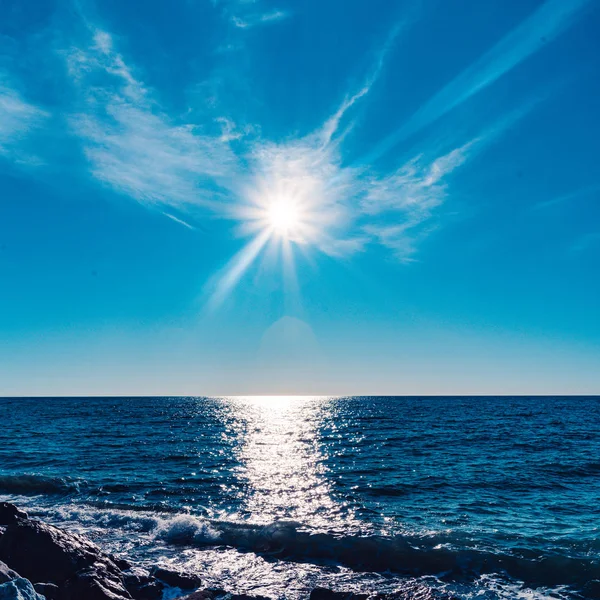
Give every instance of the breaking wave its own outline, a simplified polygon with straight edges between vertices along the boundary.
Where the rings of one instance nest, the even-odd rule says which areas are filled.
[[[104,528],[123,531],[124,536],[143,535],[148,543],[154,540],[170,545],[200,548],[227,547],[264,556],[272,560],[281,560],[326,565],[340,565],[359,572],[393,573],[409,577],[434,576],[450,581],[472,580],[486,574],[500,574],[534,587],[548,587],[564,585],[582,588],[591,582],[600,581],[600,560],[582,556],[576,557],[524,549],[508,553],[467,546],[465,538],[457,532],[423,536],[376,536],[342,535],[309,532],[299,523],[291,521],[278,521],[263,525],[214,519],[183,513],[174,515],[164,512],[99,508],[92,505],[70,504],[36,509],[35,514],[57,523],[76,523],[85,529]]]
[[[391,572],[409,576],[437,575],[449,579],[467,579],[483,574],[500,573],[533,586],[550,586],[563,585],[582,586],[594,580],[600,580],[600,560],[537,553],[527,549],[514,554],[496,553],[475,548],[455,548],[452,543],[441,544],[436,538],[338,536],[322,533],[310,533],[301,530],[299,524],[292,522],[277,522],[263,526],[228,522],[212,522],[187,515],[163,520],[157,528],[156,534],[162,539],[173,544],[200,546],[221,545],[285,560],[343,565],[356,571]]]

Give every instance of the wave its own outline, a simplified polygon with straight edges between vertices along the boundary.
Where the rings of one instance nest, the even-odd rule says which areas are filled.
[[[596,461],[591,461],[586,463],[578,464],[553,463],[545,466],[544,469],[551,474],[563,478],[573,478],[596,477],[600,476],[600,462]]]
[[[222,531],[212,525],[209,520],[185,514],[168,519],[159,520],[154,532],[156,537],[173,544],[193,545],[198,546],[218,545],[222,544]]]
[[[66,494],[78,492],[87,483],[82,480],[78,480],[66,477],[52,477],[39,474],[19,474],[17,475],[0,475],[0,491],[11,494]]]
[[[390,572],[410,576],[434,575],[448,580],[461,580],[484,574],[500,573],[535,587],[564,585],[583,586],[593,580],[600,580],[600,561],[586,558],[574,558],[557,554],[544,554],[523,550],[518,554],[499,553],[475,548],[458,549],[450,543],[440,543],[440,539],[397,536],[393,537],[371,536],[339,536],[323,533],[302,532],[298,523],[281,521],[262,526],[225,522],[212,522],[187,515],[164,520],[157,529],[155,535],[173,544],[201,546],[223,545],[284,560],[342,565],[356,571],[369,572]]]
[[[190,514],[170,514],[164,511],[156,512],[147,507],[108,507],[69,504],[36,509],[34,513],[57,524],[69,522],[93,530],[98,526],[120,531],[119,536],[130,541],[134,535],[139,543],[152,544],[153,540],[164,544],[199,548],[226,547],[263,556],[269,560],[282,560],[320,565],[344,566],[357,572],[389,573],[411,577],[434,576],[444,581],[463,582],[472,581],[484,575],[500,575],[534,588],[564,586],[582,589],[591,582],[600,581],[600,560],[583,556],[576,558],[562,554],[523,549],[508,552],[469,546],[469,541],[458,532],[430,535],[367,536],[309,532],[299,523],[291,521],[278,521],[264,525],[217,520]]]
[[[34,473],[0,474],[0,493],[26,495],[62,495],[81,493],[86,495],[90,499],[97,496],[96,503],[101,506],[107,503],[101,499],[105,496],[136,493],[147,497],[166,496],[180,496],[184,494],[196,494],[205,490],[206,485],[215,486],[219,480],[213,477],[195,478],[190,478],[189,485],[183,485],[179,479],[174,481],[179,486],[170,488],[166,486],[154,489],[146,489],[145,484],[135,481],[102,483],[101,485],[93,485],[86,480],[67,477],[56,477]],[[160,506],[154,505],[148,510],[167,510]],[[205,488],[192,484],[203,484]],[[123,507],[130,508],[130,504]]]

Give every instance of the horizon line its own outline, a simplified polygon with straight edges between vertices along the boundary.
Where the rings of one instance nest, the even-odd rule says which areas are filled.
[[[0,395],[0,400],[17,399],[94,399],[113,398],[117,399],[128,398],[132,399],[151,398],[207,398],[218,399],[259,398],[302,398],[325,399],[362,398],[495,398],[600,398],[600,393],[566,394],[562,393],[556,394],[541,393],[525,394],[499,394],[488,393],[484,394],[213,394],[209,395],[187,394],[150,394],[132,395],[126,394],[60,395],[12,395],[8,396]]]

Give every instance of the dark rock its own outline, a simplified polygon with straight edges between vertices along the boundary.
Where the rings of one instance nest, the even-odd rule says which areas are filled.
[[[0,539],[0,559],[5,561],[17,570],[22,575],[34,581],[55,584],[60,588],[60,600],[130,600],[131,596],[125,588],[122,573],[115,563],[93,543],[81,536],[67,532],[36,520],[17,518],[14,522],[8,525],[4,534]]]
[[[4,562],[0,561],[0,584],[5,583],[12,580],[20,577],[18,573],[8,567]]]
[[[151,575],[168,585],[174,587],[178,587],[184,589],[189,589],[198,588],[201,584],[201,578],[194,574],[176,571],[160,567],[156,567],[151,570]]]
[[[27,513],[21,510],[13,504],[5,502],[0,502],[0,525],[8,525],[13,523],[19,518],[23,519],[27,519],[28,517]]]
[[[34,587],[37,592],[46,598],[46,600],[60,600],[60,590],[58,586],[54,584],[48,583],[35,583]]]
[[[43,596],[39,595],[35,590],[31,582],[23,578],[18,578],[0,585],[0,600],[45,600]]]
[[[127,560],[113,555],[109,555],[112,561],[116,564],[118,568],[124,571],[131,569],[134,566]]]
[[[146,569],[141,567],[134,566],[130,566],[127,570],[123,571],[123,575],[126,586],[137,586],[142,585],[148,581],[154,579],[150,576],[150,572]]]
[[[366,594],[355,594],[351,592],[335,592],[331,590],[323,588],[314,588],[310,595],[310,600],[366,600],[369,596]]]
[[[130,600],[131,596],[124,586],[120,572],[117,574],[105,565],[97,563],[92,566],[78,572],[61,587],[60,600]]]
[[[81,536],[66,532],[53,526],[34,520],[19,519],[8,525],[4,534],[0,539],[0,558],[25,577],[33,581],[53,583],[58,585],[75,576],[77,572],[93,566],[100,565],[113,577],[121,578],[121,570],[94,544]]]
[[[126,588],[135,600],[157,600],[161,598],[165,585],[151,576],[147,570],[139,567],[132,567],[123,573],[124,583]]]

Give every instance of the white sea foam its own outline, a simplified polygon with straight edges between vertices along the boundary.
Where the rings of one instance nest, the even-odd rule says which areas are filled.
[[[172,517],[158,519],[154,533],[155,537],[171,543],[200,545],[220,543],[222,533],[212,526],[208,520],[185,514]]]
[[[499,579],[497,575],[490,575],[486,574],[481,576],[478,582],[483,588],[492,592],[501,600],[548,600],[567,599],[573,597],[566,586],[557,586],[550,588],[539,588],[533,589],[516,582],[509,582]]]

